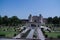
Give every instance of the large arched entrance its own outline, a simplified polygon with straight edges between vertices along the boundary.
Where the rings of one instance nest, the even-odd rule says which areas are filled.
[[[31,27],[36,27],[36,25],[35,24],[31,24]]]

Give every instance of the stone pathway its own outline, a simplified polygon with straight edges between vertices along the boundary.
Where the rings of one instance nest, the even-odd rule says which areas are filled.
[[[36,29],[37,31],[36,30],[37,34],[37,39],[45,40],[45,38],[40,28],[38,26]],[[33,35],[35,30],[35,28],[33,29],[31,29],[31,30],[27,36],[26,39],[33,39]],[[21,34],[22,36],[24,32],[25,33],[31,28],[26,28],[26,30],[25,30],[19,34],[15,37],[12,38],[21,38]]]
[[[38,36],[37,34],[38,38],[38,39],[45,40],[45,38],[40,28],[38,26],[37,31]]]
[[[35,29],[31,29],[31,30],[27,37],[25,38],[33,39],[33,36]]]
[[[27,40],[25,39],[10,39],[6,38],[8,39],[4,38],[6,39],[3,38],[1,39],[0,40]]]
[[[21,37],[21,33],[20,33],[16,36],[12,38],[20,38]]]
[[[22,33],[26,33],[29,29],[28,27],[27,29],[17,35],[18,36],[12,37],[15,38],[21,38]]]

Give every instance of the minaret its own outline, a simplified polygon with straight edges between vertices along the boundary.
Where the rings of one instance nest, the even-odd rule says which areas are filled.
[[[29,22],[32,22],[32,15],[30,13],[28,20],[29,18]]]
[[[40,21],[42,25],[43,23],[43,16],[41,14],[39,15],[40,19],[39,21]]]

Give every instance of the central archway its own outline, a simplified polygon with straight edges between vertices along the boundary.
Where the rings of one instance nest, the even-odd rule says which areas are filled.
[[[31,24],[31,27],[36,27],[36,25],[35,24]]]

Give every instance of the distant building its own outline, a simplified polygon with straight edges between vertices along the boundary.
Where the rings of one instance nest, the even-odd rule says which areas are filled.
[[[23,19],[22,21],[26,23],[26,25],[31,27],[31,26],[35,27],[38,26],[38,28],[41,24],[45,24],[47,22],[45,17],[44,19],[43,16],[41,14],[38,16],[33,16],[30,14],[28,18],[29,19]]]

